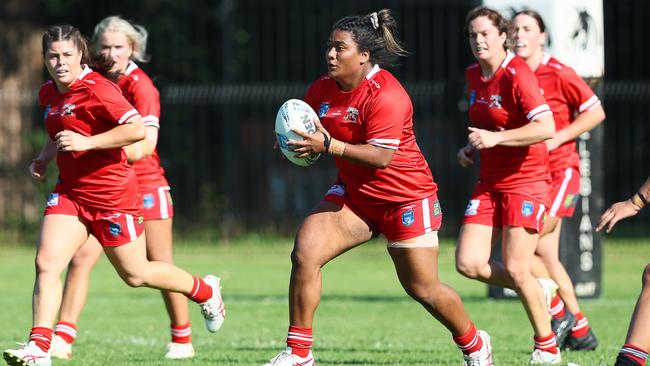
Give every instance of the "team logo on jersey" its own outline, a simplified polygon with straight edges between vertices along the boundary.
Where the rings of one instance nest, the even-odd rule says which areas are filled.
[[[52,107],[52,106],[48,104],[45,108],[44,110],[44,114],[43,118],[46,119]]]
[[[501,104],[502,98],[500,95],[491,95],[490,98],[490,102],[489,107],[492,108],[502,108]]]
[[[415,220],[414,213],[415,212],[411,209],[408,210],[402,213],[402,224],[405,226],[409,226],[413,224]]]
[[[525,201],[522,203],[522,207],[521,211],[524,216],[527,217],[531,216],[533,214],[534,204],[530,201]]]
[[[76,107],[76,105],[71,103],[67,103],[69,104],[65,104],[62,108],[62,115],[73,115],[73,112]]]
[[[477,215],[478,210],[480,203],[480,201],[474,199],[469,201],[465,211],[465,216],[472,216]]]
[[[47,200],[47,207],[51,207],[56,206],[59,204],[59,193],[50,193]]]
[[[344,120],[352,122],[356,122],[358,117],[359,113],[358,109],[353,107],[348,107],[346,113],[345,117],[344,115]]]
[[[143,205],[145,209],[150,209],[154,207],[155,205],[155,200],[153,195],[151,194],[145,194],[143,197]]]
[[[435,200],[433,204],[433,211],[434,217],[435,217],[439,216],[442,212],[441,210],[441,206],[438,200]]]
[[[121,225],[118,223],[112,222],[114,223],[110,223],[109,227],[109,231],[111,235],[116,236],[120,234],[121,234],[122,230]]]
[[[469,104],[470,108],[475,102],[476,96],[476,90],[471,90],[469,97]]]
[[[320,104],[319,109],[319,117],[324,117],[327,113],[329,110],[330,106],[329,102],[324,102]]]

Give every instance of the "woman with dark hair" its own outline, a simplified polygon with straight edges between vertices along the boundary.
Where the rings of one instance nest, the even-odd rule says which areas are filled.
[[[551,277],[559,286],[559,290],[551,302],[552,327],[556,335],[559,346],[572,350],[594,350],[597,346],[597,340],[580,309],[571,280],[559,258],[559,249],[562,218],[573,216],[580,194],[580,161],[576,148],[576,138],[598,126],[605,118],[605,113],[598,98],[591,89],[576,73],[573,69],[543,51],[546,40],[545,25],[540,15],[532,10],[524,10],[515,14],[513,18],[512,40],[515,54],[523,59],[534,72],[544,96],[552,111],[556,129],[556,136],[545,141],[548,148],[551,178],[550,204],[540,236],[536,251]]]
[[[396,22],[387,9],[369,15],[344,17],[333,26],[326,49],[327,74],[313,83],[305,96],[305,101],[317,111],[321,120],[314,121],[320,131],[312,135],[301,133],[304,141],[289,140],[289,144],[301,157],[320,153],[333,155],[338,171],[338,181],[329,189],[324,198],[302,223],[295,238],[289,292],[290,324],[287,339],[287,348],[265,365],[274,366],[315,365],[311,349],[313,341],[312,326],[315,312],[320,300],[322,266],[348,250],[366,242],[381,233],[386,237],[388,249],[403,289],[451,332],[454,340],[463,353],[466,365],[492,365],[490,339],[486,332],[478,331],[470,320],[458,295],[438,279],[438,231],[441,225],[442,213],[436,194],[437,188],[427,163],[416,144],[413,128],[413,110],[410,98],[397,79],[381,67],[389,66],[406,53],[396,38]]]
[[[86,41],[77,29],[69,25],[52,26],[43,34],[42,49],[46,67],[51,79],[42,86],[39,94],[40,104],[43,109],[48,137],[40,154],[30,165],[30,173],[36,180],[43,180],[48,163],[56,157],[60,179],[47,201],[36,253],[36,275],[33,296],[33,321],[28,343],[19,348],[4,351],[3,356],[9,365],[52,365],[49,353],[53,326],[61,303],[62,291],[61,275],[75,253],[91,235],[96,238],[119,275],[131,287],[143,286],[181,293],[200,304],[208,329],[216,331],[224,320],[224,310],[217,277],[209,275],[203,279],[195,277],[171,264],[147,259],[145,237],[135,173],[122,148],[146,138],[143,119],[135,108],[127,102],[117,86],[87,66],[89,52]]]
[[[530,364],[557,364],[562,360],[551,327],[542,289],[531,273],[531,265],[547,205],[550,180],[548,165],[548,151],[543,141],[554,137],[554,122],[550,108],[541,94],[535,76],[523,60],[507,50],[509,22],[496,11],[485,7],[478,7],[469,12],[466,19],[466,32],[471,50],[477,62],[466,69],[466,77],[468,85],[470,122],[468,144],[459,151],[458,158],[462,166],[473,164],[472,155],[478,150],[481,158],[480,177],[466,209],[456,251],[456,267],[461,274],[480,281],[514,289],[519,296],[534,330],[534,348]],[[490,260],[492,244],[501,239],[503,263]]]

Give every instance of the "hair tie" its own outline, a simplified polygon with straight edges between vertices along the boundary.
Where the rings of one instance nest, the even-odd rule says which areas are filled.
[[[370,14],[370,18],[372,25],[374,29],[378,29],[379,26],[379,22],[377,12],[374,12]]]

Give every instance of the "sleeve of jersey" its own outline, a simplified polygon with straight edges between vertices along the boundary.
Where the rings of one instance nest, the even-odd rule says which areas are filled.
[[[407,118],[409,106],[409,102],[405,96],[394,93],[388,93],[381,91],[370,106],[366,119],[366,142],[371,145],[384,148],[395,150],[399,148],[404,123]]]
[[[525,114],[528,121],[532,121],[546,114],[552,114],[550,107],[542,95],[540,90],[538,81],[533,72],[527,67],[518,67],[514,76],[514,87],[522,110]]]
[[[566,66],[563,68],[562,79],[561,77],[563,92],[572,107],[580,113],[591,109],[601,104],[600,100],[582,78],[572,69]]]
[[[135,84],[133,91],[133,105],[143,118],[144,125],[160,128],[159,120],[160,112],[160,97],[159,92],[152,82],[142,79]]]
[[[93,108],[96,115],[100,116],[109,121],[113,122],[117,125],[128,123],[134,118],[141,116],[138,112],[124,97],[120,91],[116,86],[102,83],[98,83],[95,85],[94,92],[98,102]]]

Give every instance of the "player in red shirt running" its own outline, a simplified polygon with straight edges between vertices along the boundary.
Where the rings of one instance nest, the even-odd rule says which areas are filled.
[[[289,144],[300,157],[316,153],[328,153],[334,156],[338,172],[338,179],[315,209],[307,216],[297,233],[293,251],[289,295],[290,322],[286,348],[266,365],[278,366],[315,365],[311,350],[313,318],[320,299],[322,267],[331,260],[350,249],[366,242],[382,232],[387,239],[387,246],[401,283],[407,293],[447,327],[464,355],[466,365],[492,365],[489,338],[486,332],[478,331],[470,320],[458,294],[438,280],[438,231],[443,216],[436,194],[437,188],[427,163],[416,144],[412,123],[413,110],[410,98],[401,85],[383,66],[390,66],[398,57],[406,53],[395,38],[396,23],[387,9],[363,16],[349,16],[340,20],[333,26],[326,50],[327,74],[313,83],[306,94],[305,100],[319,115],[320,121],[314,121],[319,131],[311,135],[301,133],[304,141],[289,140]]]
[[[552,181],[549,210],[546,217],[537,248],[537,253],[542,260],[551,277],[559,286],[558,294],[553,298],[551,305],[552,325],[559,346],[573,350],[594,350],[598,343],[579,307],[571,280],[559,258],[559,249],[562,218],[572,216],[580,195],[580,162],[576,147],[576,138],[585,132],[592,130],[605,119],[605,113],[598,98],[587,84],[570,68],[544,52],[543,48],[546,40],[545,25],[540,15],[531,9],[516,13],[513,19],[513,40],[515,53],[523,58],[536,75],[543,94],[553,113],[556,129],[555,137],[545,141],[549,152],[550,169]]]
[[[650,301],[650,262],[645,267],[642,277],[642,290],[637,301],[629,326],[625,343],[619,352],[614,366],[645,366],[650,350]],[[648,205],[650,198],[650,176],[639,189],[636,194],[627,200],[615,203],[606,210],[601,216],[600,221],[595,230],[600,231],[605,228],[607,233],[611,231],[617,222],[623,219],[634,216],[643,208]]]
[[[119,275],[131,287],[143,286],[182,293],[200,305],[209,330],[216,331],[224,320],[224,310],[217,277],[210,276],[200,279],[168,263],[147,260],[145,238],[135,174],[122,148],[145,138],[145,129],[140,114],[125,99],[117,86],[89,67],[86,41],[77,29],[69,25],[50,27],[44,34],[42,43],[45,65],[52,80],[43,85],[39,94],[48,136],[42,151],[29,167],[34,179],[43,180],[48,163],[56,157],[59,170],[59,178],[56,186],[48,198],[36,253],[36,275],[33,296],[33,324],[28,343],[17,349],[4,350],[3,356],[9,365],[51,365],[49,350],[52,337],[52,328],[61,302],[62,292],[61,275],[75,253],[92,234],[98,240]]]
[[[172,246],[172,225],[173,209],[169,185],[165,177],[156,148],[158,136],[160,109],[159,93],[150,78],[134,61],[147,62],[146,51],[147,31],[141,26],[132,24],[116,15],[104,19],[97,24],[93,37],[94,51],[115,62],[111,71],[119,75],[117,83],[126,99],[133,105],[143,118],[146,134],[145,140],[125,147],[129,162],[133,162],[138,182],[146,235],[147,257],[151,260],[173,263]],[[85,304],[91,271],[103,251],[95,238],[91,237],[76,253],[68,269],[62,303],[50,353],[53,357],[68,359],[72,354],[72,345],[77,333],[76,323]],[[174,359],[189,358],[194,356],[194,351],[191,341],[191,330],[186,296],[173,292],[163,291],[162,295],[171,321],[171,338],[165,358]]]
[[[469,115],[472,125],[469,129],[468,144],[459,151],[459,162],[465,166],[472,163],[472,155],[476,150],[480,151],[480,177],[465,212],[464,224],[459,235],[456,257],[457,270],[467,277],[514,289],[520,297],[534,330],[535,349],[530,362],[534,364],[560,363],[561,358],[550,323],[542,289],[531,273],[531,264],[547,205],[550,182],[547,148],[543,141],[554,136],[554,123],[550,109],[540,92],[535,76],[522,59],[507,51],[508,21],[491,8],[479,7],[469,12],[466,19],[466,30],[471,50],[478,62],[468,67],[466,73],[469,95]],[[503,263],[490,260],[492,243],[501,239]]]

